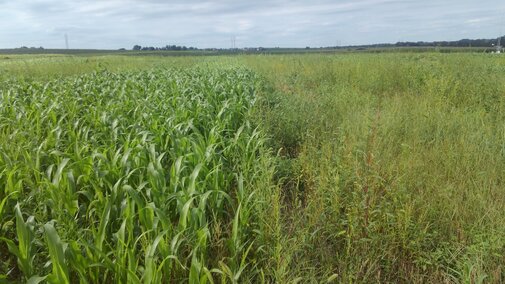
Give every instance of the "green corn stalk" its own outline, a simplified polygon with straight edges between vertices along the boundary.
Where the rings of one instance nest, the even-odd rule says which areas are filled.
[[[65,252],[67,247],[66,243],[62,242],[54,227],[51,223],[44,224],[44,230],[46,239],[46,243],[48,248],[52,266],[52,272],[47,278],[49,282],[54,283],[70,283],[68,266],[65,260]]]
[[[33,266],[33,262],[35,255],[33,251],[34,231],[35,225],[35,221],[33,216],[30,217],[25,221],[22,215],[19,204],[16,204],[15,209],[16,228],[16,232],[18,243],[17,247],[14,241],[4,238],[1,239],[7,244],[9,251],[17,257],[18,266],[23,273],[26,279],[30,279],[35,273],[35,267]]]

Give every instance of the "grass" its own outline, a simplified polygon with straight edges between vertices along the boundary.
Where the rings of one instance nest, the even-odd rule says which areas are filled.
[[[291,182],[286,183],[282,234],[290,244],[281,252],[288,261],[285,275],[318,282],[335,274],[338,282],[457,282],[476,283],[482,280],[497,284],[504,280],[505,234],[500,230],[505,224],[503,190],[504,165],[503,160],[504,130],[503,125],[505,84],[505,58],[486,55],[393,54],[389,55],[353,55],[337,57],[284,57],[248,62],[271,80],[272,86],[266,92],[262,115],[273,142],[274,149],[281,149],[281,166],[289,168]]]
[[[422,283],[500,283],[505,281],[505,253],[504,180],[505,57],[487,54],[450,54],[421,53],[351,54],[333,55],[259,55],[224,57],[78,57],[16,56],[1,61],[0,184],[1,256],[0,277],[13,282],[35,281],[99,283],[106,282],[245,282],[308,283],[331,282],[363,283],[378,282]]]

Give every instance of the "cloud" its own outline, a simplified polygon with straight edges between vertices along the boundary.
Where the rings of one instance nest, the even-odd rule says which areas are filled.
[[[383,42],[395,42],[401,40],[454,40],[466,37],[496,37],[505,31],[505,2],[501,0],[488,0],[485,4],[471,0],[295,0],[259,0],[255,1],[231,0],[200,1],[192,0],[87,0],[62,1],[54,0],[40,0],[6,1],[0,0],[0,47],[41,46],[56,48],[64,47],[64,34],[68,34],[71,48],[129,48],[135,44],[154,46],[176,44],[203,47],[230,47],[230,38],[235,37],[237,46],[325,46],[339,44],[359,44]]]

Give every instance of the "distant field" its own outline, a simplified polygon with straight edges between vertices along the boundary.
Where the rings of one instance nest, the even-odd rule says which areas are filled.
[[[411,49],[400,52],[377,50],[354,52],[291,54],[256,54],[177,57],[155,52],[147,53],[93,51],[89,53],[31,55],[0,51],[0,282],[101,283],[210,283],[219,282],[242,283],[379,283],[505,283],[505,115],[505,56],[485,54],[478,49],[453,50],[474,52],[445,54],[440,50]]]
[[[21,55],[25,54],[40,55],[49,55],[53,54],[83,56],[110,55],[150,56],[205,56],[228,55],[244,55],[267,54],[298,54],[317,53],[321,54],[346,53],[370,53],[425,52],[454,53],[469,53],[482,52],[482,53],[494,51],[494,48],[474,47],[434,47],[350,47],[328,48],[262,48],[257,50],[253,49],[221,50],[197,50],[175,51],[168,50],[148,51],[118,50],[75,49],[39,49],[35,48],[13,49],[0,49],[0,55],[4,55],[4,58],[9,55]]]

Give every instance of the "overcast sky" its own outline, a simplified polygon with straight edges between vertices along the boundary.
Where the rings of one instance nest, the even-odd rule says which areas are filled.
[[[65,48],[64,34],[68,34],[70,48],[96,48],[103,49],[130,48],[135,44],[146,46],[182,45],[201,47],[231,47],[231,37],[236,37],[236,47],[264,46],[269,47],[291,47],[349,45],[404,41],[457,40],[463,38],[495,38],[505,33],[505,0],[286,0],[234,0],[217,0],[213,1],[181,0],[168,1],[156,0],[81,0],[66,1],[55,0],[0,0],[0,48],[27,46],[42,46],[48,48]]]

